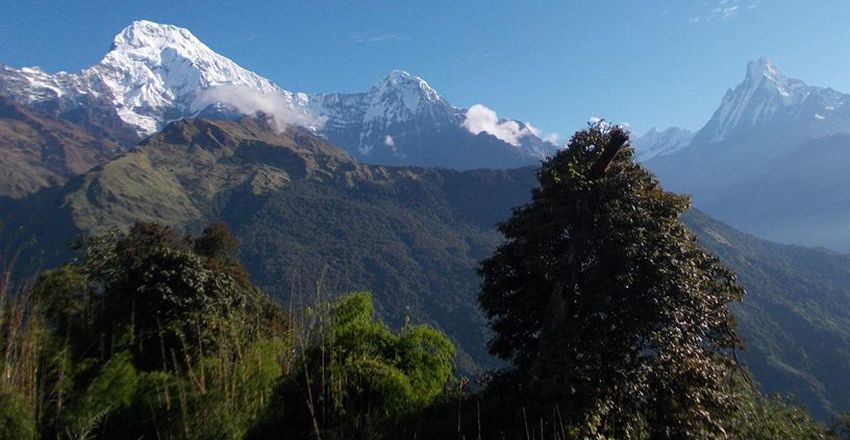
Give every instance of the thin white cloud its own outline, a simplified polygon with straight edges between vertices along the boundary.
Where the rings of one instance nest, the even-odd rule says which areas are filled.
[[[533,135],[543,140],[543,141],[555,144],[559,141],[560,137],[559,133],[548,133],[544,134],[543,131],[528,122],[523,123]]]
[[[520,138],[530,135],[534,135],[533,131],[527,127],[522,127],[518,122],[511,120],[500,120],[494,111],[481,104],[476,104],[469,108],[465,115],[466,118],[463,125],[469,132],[476,135],[482,132],[488,133],[509,144],[516,146],[520,145]]]
[[[208,88],[201,92],[194,104],[195,110],[201,110],[209,105],[219,103],[231,106],[241,113],[248,115],[255,115],[261,113],[271,118],[275,128],[280,131],[285,130],[288,125],[294,125],[317,129],[322,127],[327,119],[323,117],[317,117],[304,110],[293,107],[283,96],[275,94],[267,94],[251,88],[227,85]]]
[[[730,6],[725,6],[716,8],[711,11],[711,16],[716,17],[720,19],[726,19],[731,18],[737,15],[740,11],[740,5],[732,5]]]
[[[728,20],[733,18],[739,15],[743,12],[755,9],[760,3],[756,0],[713,0],[705,2],[706,8],[705,12],[689,17],[688,20],[691,23],[708,22]]]
[[[348,41],[353,44],[376,43],[398,41],[402,41],[407,39],[406,36],[396,33],[362,33],[360,34],[355,34],[349,37]]]
[[[240,38],[235,39],[235,42],[239,44],[253,43],[261,40],[262,39],[259,34],[252,34],[247,36]]]

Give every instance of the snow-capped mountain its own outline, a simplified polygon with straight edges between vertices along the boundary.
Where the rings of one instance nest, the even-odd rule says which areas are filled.
[[[134,22],[115,36],[110,50],[99,63],[76,74],[61,72],[51,76],[37,68],[13,69],[5,66],[1,72],[0,93],[26,104],[36,104],[52,101],[75,100],[87,96],[107,101],[111,104],[120,120],[134,128],[140,136],[151,135],[168,121],[196,114],[210,104],[202,91],[221,86],[242,87],[291,103],[300,97],[282,89],[264,78],[239,66],[232,61],[214,52],[185,29],[170,25],[162,25],[144,20]]]
[[[363,161],[384,164],[434,165],[460,168],[517,166],[535,162],[553,151],[555,146],[540,139],[529,130],[524,131],[519,142],[501,140],[498,133],[473,133],[465,128],[466,110],[453,107],[422,79],[399,70],[392,72],[368,92],[348,94],[315,94],[293,93],[217,54],[186,29],[144,21],[136,21],[116,35],[110,50],[99,63],[78,73],[47,73],[37,68],[0,67],[0,96],[111,135],[129,146],[140,138],[154,133],[173,120],[195,116],[220,117],[261,112],[276,119],[278,123],[302,125],[327,137]],[[517,127],[526,127],[518,121],[507,121]]]
[[[372,88],[368,93],[344,94],[334,93],[313,95],[314,110],[336,121],[361,120],[366,123],[377,124],[376,128],[388,126],[392,124],[405,122],[413,119],[422,112],[433,112],[437,110],[443,112],[450,112],[455,109],[422,79],[401,70],[393,70],[389,75]],[[350,100],[356,115],[344,114],[349,108],[340,108],[339,102]]]
[[[375,148],[391,148],[395,142],[391,132],[395,127],[408,125],[418,120],[430,123],[437,132],[450,126],[457,126],[461,120],[463,111],[452,106],[422,79],[401,70],[394,70],[366,93],[332,93],[309,95],[308,106],[311,112],[326,119],[324,131],[338,140],[352,134],[356,139],[344,140],[345,144],[357,143],[357,152],[362,156],[369,156]]]
[[[743,82],[727,92],[711,118],[687,146],[666,154],[658,154],[645,160],[645,164],[656,173],[666,188],[692,195],[696,207],[738,228],[775,241],[850,250],[850,176],[847,172],[850,155],[850,96],[827,87],[811,86],[800,80],[786,77],[766,58],[748,64]]]
[[[841,130],[845,122],[849,122],[841,112],[835,113],[846,102],[850,101],[850,96],[836,91],[830,88],[811,86],[798,79],[788,78],[780,72],[770,60],[764,58],[749,63],[744,81],[734,88],[727,91],[720,104],[710,120],[697,135],[700,143],[719,142],[728,139],[746,137],[754,131],[762,129],[775,129],[791,125],[812,130],[829,131]],[[832,123],[837,116],[845,120],[837,127]]]
[[[656,127],[652,127],[647,133],[635,139],[631,143],[635,147],[637,154],[637,159],[643,162],[659,156],[670,155],[689,145],[694,136],[694,132],[677,127],[670,127],[660,132]]]
[[[326,122],[320,132],[333,142],[344,147],[359,160],[372,164],[443,166],[460,169],[477,168],[503,168],[535,163],[556,150],[556,145],[539,139],[523,122],[508,120],[493,121],[497,127],[510,126],[516,134],[516,139],[504,135],[503,130],[483,131],[471,129],[467,121],[478,116],[468,109],[454,107],[434,90],[425,80],[401,70],[394,70],[366,93],[333,93],[309,95],[306,107],[310,113]]]

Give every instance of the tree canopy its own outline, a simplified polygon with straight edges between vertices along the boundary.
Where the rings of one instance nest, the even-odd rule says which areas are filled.
[[[499,226],[506,240],[480,267],[483,283],[479,299],[495,333],[489,345],[492,353],[511,362],[513,382],[542,401],[557,403],[584,435],[632,438],[638,432],[651,432],[651,438],[690,438],[713,435],[721,437],[725,427],[722,418],[731,405],[727,382],[734,363],[732,352],[739,343],[728,305],[741,299],[744,290],[736,284],[734,275],[702,248],[678,218],[689,206],[688,198],[664,191],[657,180],[634,160],[625,131],[597,124],[575,134],[566,148],[542,164],[531,202],[515,210],[512,217]]]
[[[454,347],[447,337],[431,326],[406,324],[396,332],[374,317],[371,294],[357,293],[310,306],[303,323],[250,283],[242,266],[233,257],[237,242],[223,224],[210,225],[199,236],[183,235],[168,226],[140,222],[125,233],[117,231],[86,237],[78,244],[83,256],[58,268],[41,273],[30,290],[7,306],[0,283],[0,412],[0,438],[123,438],[208,439],[279,438],[281,431],[294,438],[392,438],[392,423],[430,404],[443,393],[454,372]]]
[[[36,379],[29,408],[38,424],[39,434],[45,438],[241,438],[265,408],[274,387],[291,355],[290,323],[276,303],[248,282],[244,269],[231,257],[236,243],[224,225],[211,225],[199,236],[183,236],[171,227],[150,223],[138,223],[125,233],[113,232],[84,238],[79,244],[82,257],[61,267],[41,273],[24,299],[29,299],[25,322],[32,324],[33,348],[38,352],[30,372]]]

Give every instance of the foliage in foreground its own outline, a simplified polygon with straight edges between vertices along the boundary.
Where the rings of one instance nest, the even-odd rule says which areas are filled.
[[[433,328],[408,324],[395,332],[374,318],[370,294],[358,293],[315,306],[295,326],[277,306],[246,282],[239,267],[228,257],[232,244],[220,237],[218,246],[195,247],[202,240],[177,236],[172,230],[154,225],[139,225],[128,234],[95,237],[87,241],[85,259],[44,273],[26,294],[3,304],[1,335],[4,349],[0,364],[0,438],[161,438],[168,439],[251,438],[400,439],[431,438],[584,438],[583,428],[565,406],[533,406],[524,391],[498,374],[481,394],[464,393],[452,376],[453,345]],[[781,399],[761,397],[745,380],[729,383],[734,411],[724,415],[728,438],[824,438],[826,432],[801,411]],[[637,431],[637,438],[650,438],[648,431]],[[222,233],[208,230],[204,237]]]
[[[298,333],[282,308],[249,283],[242,267],[232,259],[236,243],[222,225],[211,225],[200,237],[182,237],[170,228],[153,224],[138,224],[129,232],[90,237],[82,243],[84,258],[40,275],[30,290],[10,304],[0,304],[0,341],[5,349],[0,364],[4,377],[0,391],[0,419],[3,423],[0,438],[149,438],[243,439],[251,429],[259,437],[263,427],[286,430],[299,437],[352,438],[357,433],[376,433],[386,421],[431,403],[452,377],[454,348],[447,338],[431,327],[407,325],[395,333],[373,318],[371,296],[361,292],[318,307],[311,313],[316,325],[301,325]]]
[[[271,406],[266,423],[256,430],[252,438],[311,438],[337,439],[382,438],[381,432],[388,429],[403,416],[425,407],[442,393],[452,376],[453,346],[446,336],[427,326],[406,325],[395,333],[374,318],[371,296],[365,293],[357,293],[342,298],[318,311],[319,322],[313,335],[300,353],[301,358],[294,373],[283,381],[277,393],[278,400]]]
[[[210,435],[236,439],[253,423],[266,402],[286,360],[286,346],[291,345],[287,323],[278,307],[248,283],[243,269],[230,257],[235,246],[222,226],[213,225],[199,237],[182,237],[170,228],[152,224],[138,224],[127,234],[113,233],[86,239],[82,244],[84,258],[40,275],[26,295],[26,309],[18,313],[33,342],[20,345],[37,353],[27,357],[29,363],[11,362],[3,367],[34,379],[17,387],[27,397],[28,407],[42,438],[201,438]],[[21,332],[6,337],[20,339]]]
[[[736,387],[730,384],[737,368],[732,355],[739,343],[729,305],[740,300],[744,292],[728,269],[701,247],[679,219],[690,204],[686,197],[664,191],[655,177],[634,161],[625,131],[600,124],[575,134],[567,147],[541,166],[531,202],[521,207],[499,228],[507,239],[482,266],[483,285],[479,300],[494,329],[490,352],[512,363],[511,369],[498,377],[493,389],[513,392],[535,417],[556,411],[578,438],[726,438],[740,411]]]
[[[182,236],[168,227],[139,223],[127,234],[113,233],[85,239],[82,259],[42,274],[27,292],[9,301],[0,285],[0,438],[103,438],[220,439],[255,438],[393,439],[440,438],[523,439],[826,438],[825,430],[784,399],[760,396],[735,367],[729,353],[738,343],[727,305],[742,295],[731,274],[700,248],[677,220],[688,201],[661,190],[654,178],[632,162],[629,149],[608,150],[619,134],[596,127],[576,135],[568,149],[543,165],[534,200],[501,227],[508,240],[481,268],[485,279],[480,302],[494,325],[493,351],[512,363],[512,368],[495,374],[479,394],[462,392],[463,382],[452,380],[454,348],[446,337],[432,328],[407,324],[395,332],[374,317],[371,295],[359,292],[313,308],[297,321],[250,284],[244,270],[232,257],[237,243],[222,225],[212,225],[200,237]]]

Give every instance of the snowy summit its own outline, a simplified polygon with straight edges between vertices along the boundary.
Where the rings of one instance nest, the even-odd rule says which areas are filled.
[[[480,134],[465,128],[466,110],[453,107],[424,80],[403,70],[394,70],[367,92],[311,94],[290,92],[212,50],[185,28],[142,20],[132,23],[115,36],[110,50],[99,63],[78,73],[47,73],[37,68],[0,68],[0,96],[34,107],[57,109],[58,116],[78,108],[92,114],[90,124],[99,127],[124,127],[122,141],[129,143],[154,133],[173,120],[190,117],[230,117],[261,112],[275,120],[278,129],[290,124],[303,126],[325,136],[363,161],[385,164],[435,165],[452,167],[517,166],[535,163],[556,148],[528,132],[521,144],[501,134],[496,122],[488,132],[490,138],[476,138]],[[451,146],[471,142],[483,151],[463,151]],[[524,125],[507,119],[507,124]]]
[[[727,91],[719,107],[699,135],[704,140],[715,142],[723,141],[734,135],[739,134],[774,121],[778,118],[796,117],[798,113],[803,112],[807,118],[821,119],[814,115],[820,115],[842,105],[847,96],[828,88],[810,86],[800,80],[785,77],[769,59],[762,58],[748,64],[745,79],[735,88]]]

